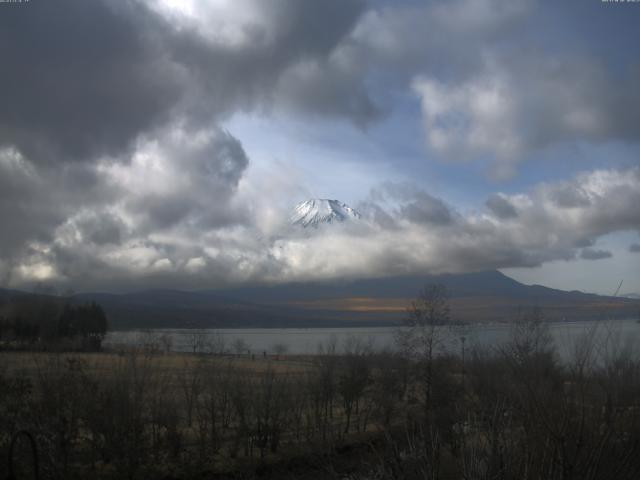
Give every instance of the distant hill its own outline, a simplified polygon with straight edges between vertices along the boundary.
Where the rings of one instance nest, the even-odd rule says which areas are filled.
[[[316,282],[268,286],[258,286],[208,291],[151,290],[120,294],[98,293],[81,293],[73,296],[73,301],[78,303],[94,301],[103,306],[113,328],[143,328],[266,327],[336,327],[345,326],[396,325],[406,317],[406,308],[426,284],[443,284],[449,291],[453,318],[464,322],[508,322],[537,306],[548,320],[561,321],[619,318],[636,318],[640,313],[639,299],[601,296],[575,291],[568,292],[537,285],[524,285],[497,271],[486,271],[476,273],[429,276],[408,276],[338,282]],[[5,303],[13,296],[27,293],[0,289],[0,304]]]
[[[540,308],[547,319],[555,321],[568,321],[610,318],[636,318],[640,313],[640,303],[637,299],[602,296],[575,291],[565,291],[538,285],[524,285],[498,271],[483,271],[474,273],[392,277],[328,283],[309,283],[291,284],[268,287],[239,288],[225,291],[224,295],[267,305],[285,305],[312,310],[331,310],[390,320],[398,320],[406,317],[406,308],[427,284],[443,284],[449,292],[453,319],[468,322],[503,322],[511,320],[535,307]]]
[[[503,296],[531,300],[542,298],[566,298],[585,299],[599,296],[576,291],[568,292],[537,285],[529,286],[522,284],[498,271],[484,271],[473,273],[390,277],[345,281],[293,283],[268,287],[261,286],[212,291],[214,293],[248,301],[268,303],[297,300],[313,300],[356,297],[391,298],[414,298],[426,284],[443,284],[452,298],[475,296]]]
[[[285,306],[262,305],[231,298],[211,292],[192,292],[172,290],[151,290],[124,294],[84,293],[73,296],[75,302],[95,301],[104,307],[113,328],[192,328],[291,327],[295,326],[304,327],[323,325],[330,326],[352,326],[358,324],[357,320],[339,317],[331,312],[316,312]]]

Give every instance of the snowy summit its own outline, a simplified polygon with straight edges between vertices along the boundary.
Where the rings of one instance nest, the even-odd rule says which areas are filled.
[[[360,219],[361,215],[351,207],[337,200],[323,199],[311,199],[304,202],[299,203],[295,208],[290,220],[291,224],[301,226],[304,228],[311,227],[317,228],[321,224],[349,221],[355,219]]]

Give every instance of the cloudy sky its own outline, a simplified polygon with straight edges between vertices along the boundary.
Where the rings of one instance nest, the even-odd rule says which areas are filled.
[[[495,0],[402,1],[326,0],[32,0],[26,3],[0,3],[0,99],[0,285],[21,288],[42,284],[74,289],[123,291],[148,287],[208,288],[242,284],[497,269],[528,283],[611,294],[623,279],[623,293],[640,292],[640,34],[640,2]],[[312,197],[340,199],[362,212],[363,222],[310,232],[289,228],[287,220],[294,204]]]

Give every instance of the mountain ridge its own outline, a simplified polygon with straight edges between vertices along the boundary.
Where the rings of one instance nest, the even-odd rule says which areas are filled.
[[[576,291],[569,292],[536,285],[525,285],[495,270],[461,274],[421,275],[333,282],[319,282],[192,291],[161,289],[122,293],[85,292],[73,295],[72,301],[80,303],[94,301],[102,305],[114,329],[147,328],[348,327],[398,325],[406,316],[406,308],[426,284],[444,284],[449,293],[453,319],[464,322],[510,322],[529,309],[540,308],[547,320],[585,320],[611,318],[635,318],[640,311],[640,300],[603,296]],[[33,295],[28,293],[0,289],[0,307],[14,295]]]

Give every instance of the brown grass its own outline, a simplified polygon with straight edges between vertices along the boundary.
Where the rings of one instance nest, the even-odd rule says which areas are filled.
[[[232,360],[237,370],[255,374],[263,373],[269,370],[283,374],[290,374],[303,373],[309,370],[312,364],[312,357],[306,356],[281,356],[281,358],[256,356],[252,359],[246,356],[224,355],[226,356],[199,355],[178,353],[145,355],[144,352],[140,352],[139,358],[143,358],[151,369],[168,373],[182,371],[187,366],[203,363],[212,367],[222,366]],[[0,370],[12,376],[26,375],[31,376],[40,368],[55,358],[63,363],[69,360],[79,361],[89,367],[90,371],[111,372],[126,360],[126,354],[113,352],[91,353],[60,353],[9,351],[0,351]]]

